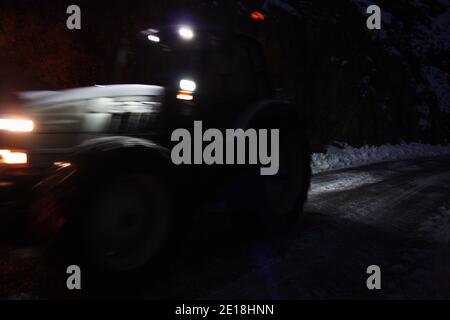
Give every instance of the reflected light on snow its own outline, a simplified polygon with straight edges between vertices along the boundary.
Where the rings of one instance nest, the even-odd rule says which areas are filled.
[[[313,180],[309,194],[312,195],[320,194],[338,191],[350,190],[355,189],[362,186],[376,183],[381,181],[383,177],[376,177],[371,174],[365,173],[350,173],[347,172],[333,175],[334,179],[331,181],[315,181]]]

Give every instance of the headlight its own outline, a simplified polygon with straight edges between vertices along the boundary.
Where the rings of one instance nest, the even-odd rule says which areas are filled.
[[[34,127],[34,125],[33,121],[29,120],[15,119],[0,119],[0,130],[3,130],[15,132],[29,132],[33,131]]]
[[[24,152],[0,149],[0,164],[19,165],[26,165],[28,161],[27,156],[28,155]]]
[[[148,40],[152,41],[153,42],[159,43],[160,42],[160,38],[158,36],[154,35],[148,35]]]

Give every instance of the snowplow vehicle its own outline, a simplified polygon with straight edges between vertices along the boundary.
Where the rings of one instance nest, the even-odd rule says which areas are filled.
[[[19,94],[17,105],[0,109],[0,190],[4,200],[18,199],[23,204],[27,190],[32,201],[25,219],[40,239],[71,239],[72,248],[64,252],[77,252],[93,269],[116,273],[140,269],[161,252],[178,226],[191,221],[199,208],[210,207],[232,214],[249,217],[269,228],[291,225],[302,212],[310,181],[310,156],[304,130],[304,122],[292,104],[275,98],[262,47],[251,37],[228,31],[177,25],[141,31],[133,41],[123,43],[117,55],[112,84],[50,92],[26,92]],[[231,129],[236,130],[235,138],[245,142],[246,155],[235,161],[196,162],[195,157],[207,152],[200,146],[179,153],[182,158],[191,151],[192,162],[173,162],[174,131],[182,129],[196,139],[199,124],[204,132],[210,128],[224,133]],[[276,174],[261,175],[262,164],[249,161],[251,152],[264,147],[248,133],[250,128],[258,133],[273,129],[279,131],[278,149],[279,157]],[[196,141],[201,145],[212,138],[204,136]],[[272,140],[266,148],[276,147]],[[13,212],[8,208],[1,215]]]

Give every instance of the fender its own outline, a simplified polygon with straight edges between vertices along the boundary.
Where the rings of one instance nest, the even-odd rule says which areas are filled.
[[[77,205],[76,201],[86,185],[97,183],[97,179],[118,171],[124,169],[126,165],[123,160],[129,158],[130,167],[137,168],[146,166],[149,171],[152,165],[159,166],[156,173],[170,175],[174,177],[179,173],[175,170],[165,170],[161,165],[169,167],[171,163],[169,150],[150,140],[123,136],[117,137],[108,137],[96,138],[86,141],[75,148],[73,154],[69,157],[70,165],[62,167],[35,186],[36,198],[32,206],[29,221],[31,228],[36,231],[36,235],[40,241],[45,241],[58,235],[73,217],[72,206]],[[173,179],[172,181],[185,181],[182,179]],[[103,162],[103,166],[98,165],[99,161]]]
[[[109,152],[122,150],[126,152],[132,149],[138,149],[145,152],[150,152],[163,158],[170,160],[170,151],[158,144],[150,140],[133,137],[121,136],[114,136],[110,137],[104,137],[91,139],[84,142],[74,149],[73,159],[76,161],[83,162],[86,157],[93,156],[98,157],[105,153]]]
[[[169,150],[153,141],[146,139],[127,136],[113,136],[109,137],[100,137],[87,140],[75,148],[70,160],[73,166],[78,169],[80,175],[89,176],[99,176],[108,172],[118,172],[132,168],[144,171],[149,170],[153,167],[158,167],[157,172],[167,171],[172,165]],[[172,174],[176,174],[176,170],[170,170]]]

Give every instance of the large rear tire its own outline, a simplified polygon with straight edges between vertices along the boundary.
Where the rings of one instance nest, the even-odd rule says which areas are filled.
[[[301,215],[306,201],[311,179],[310,158],[309,149],[301,130],[291,126],[282,126],[280,129],[279,158],[279,169],[277,174],[270,176],[259,176],[256,180],[260,183],[262,195],[261,199],[262,203],[260,213],[259,213],[264,226],[269,227],[282,228],[293,226]]]
[[[250,222],[255,223],[255,215],[258,224],[261,224],[265,231],[273,231],[286,230],[286,228],[295,226],[298,219],[301,215],[306,201],[311,179],[310,156],[310,151],[305,132],[295,116],[279,114],[273,116],[265,114],[254,120],[252,127],[259,129],[279,129],[279,163],[278,172],[274,175],[261,175],[260,167],[249,166],[239,172],[236,178],[231,181],[227,198],[227,203],[231,203],[232,211],[251,218]]]

